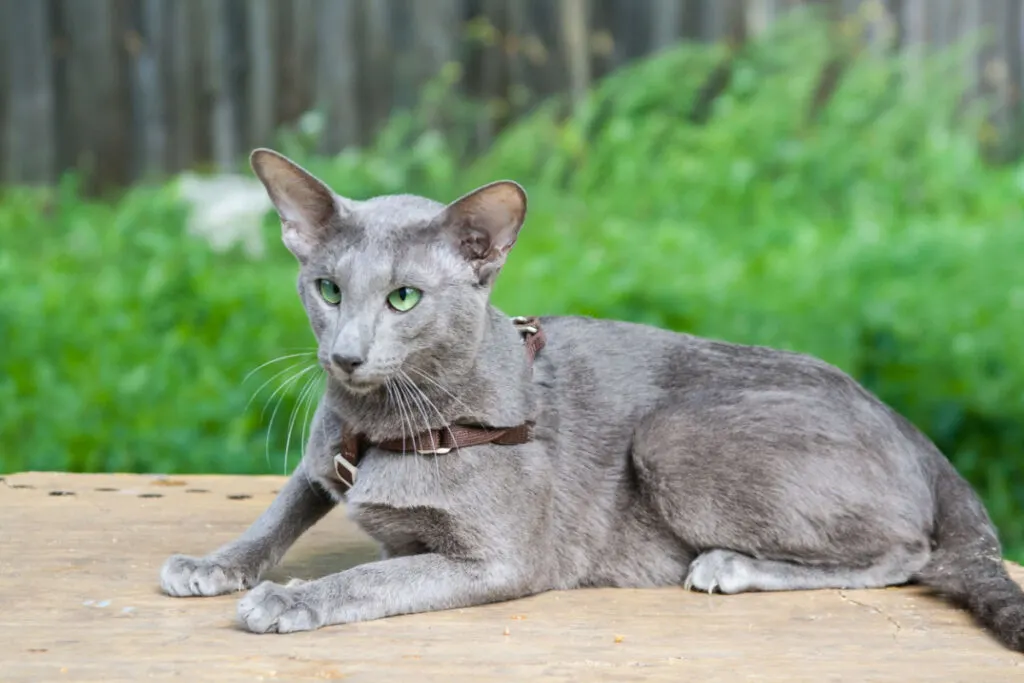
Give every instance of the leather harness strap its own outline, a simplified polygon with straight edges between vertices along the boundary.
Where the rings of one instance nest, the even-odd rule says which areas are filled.
[[[345,433],[340,444],[338,453],[334,456],[335,472],[341,482],[349,488],[354,484],[359,461],[370,446],[397,453],[442,455],[463,447],[469,447],[489,443],[500,445],[516,445],[530,442],[533,437],[533,422],[526,422],[519,425],[502,428],[455,424],[405,437],[386,440],[378,443],[371,443],[363,434]],[[545,345],[545,337],[537,317],[515,317],[512,322],[523,337],[529,363],[531,367],[537,355]]]

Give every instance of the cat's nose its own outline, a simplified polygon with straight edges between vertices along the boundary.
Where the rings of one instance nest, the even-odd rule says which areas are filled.
[[[362,357],[349,355],[345,355],[338,353],[333,353],[331,359],[334,364],[342,369],[347,373],[351,374],[354,370],[363,364],[364,360]]]

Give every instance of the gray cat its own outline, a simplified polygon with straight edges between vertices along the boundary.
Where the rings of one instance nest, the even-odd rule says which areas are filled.
[[[630,323],[575,317],[512,321],[488,303],[491,290],[524,221],[527,201],[521,186],[507,180],[483,186],[446,206],[414,195],[383,196],[360,202],[344,198],[276,152],[259,149],[250,158],[282,220],[284,243],[300,263],[298,290],[316,337],[329,382],[314,417],[304,458],[270,507],[237,539],[202,559],[173,555],[161,570],[162,589],[171,596],[215,595],[252,588],[237,605],[240,622],[253,632],[289,632],[410,613],[464,607],[581,586],[676,586],[721,593],[924,584],[964,605],[1007,647],[1024,651],[1024,593],[1005,571],[997,534],[978,497],[927,437],[837,368],[807,355],[715,341]],[[302,534],[342,500],[350,516],[382,546],[382,559],[312,581],[281,585],[259,580]]]

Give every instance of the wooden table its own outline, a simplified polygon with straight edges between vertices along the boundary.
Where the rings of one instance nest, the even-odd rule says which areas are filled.
[[[276,477],[90,475],[27,473],[7,476],[0,484],[0,681],[270,681],[323,680],[370,681],[861,681],[1024,682],[1024,655],[1006,651],[962,612],[914,588],[725,596],[690,593],[678,588],[651,590],[606,589],[554,592],[518,601],[469,609],[400,617],[288,635],[257,635],[241,631],[234,623],[236,596],[174,600],[158,592],[159,565],[173,551],[200,555],[241,532],[269,502],[284,479]],[[337,509],[295,546],[270,578],[311,578],[375,558],[375,548]],[[1016,579],[1024,582],[1024,568],[1010,565]]]

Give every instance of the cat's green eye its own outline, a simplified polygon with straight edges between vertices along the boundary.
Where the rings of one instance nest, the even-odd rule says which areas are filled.
[[[417,305],[421,298],[422,294],[420,290],[410,287],[400,287],[389,294],[387,298],[388,305],[394,310],[398,312],[407,312]]]
[[[324,301],[332,305],[337,305],[340,303],[342,296],[340,289],[336,283],[326,279],[319,279],[316,283],[320,294]]]

